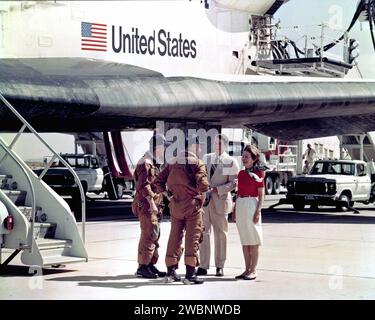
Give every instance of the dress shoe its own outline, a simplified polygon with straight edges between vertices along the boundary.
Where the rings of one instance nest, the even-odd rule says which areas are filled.
[[[254,273],[251,273],[249,277],[250,277],[250,280],[255,280],[257,276],[256,272],[252,272]]]
[[[223,268],[216,268],[216,275],[217,277],[221,277],[224,276]]]
[[[183,283],[187,285],[194,284],[203,284],[204,282],[204,280],[200,278],[195,274],[193,276],[185,277],[183,281]]]
[[[243,280],[255,280],[257,276],[255,272],[253,273],[252,273],[249,275],[245,275],[243,278]]]
[[[153,273],[149,268],[147,265],[140,265],[135,274],[138,277],[146,278],[150,279],[154,279],[158,277],[157,274]]]
[[[155,274],[157,274],[158,277],[165,277],[167,273],[165,272],[159,271],[153,264],[149,264],[149,266],[148,266],[150,271]]]
[[[196,275],[200,276],[205,275],[207,275],[207,269],[201,268],[199,267],[197,270]]]
[[[168,266],[168,271],[166,277],[166,282],[169,283],[177,282],[181,281],[181,277],[176,273],[175,268],[174,266],[170,266],[169,268]]]
[[[203,279],[199,278],[196,273],[195,271],[195,267],[187,265],[186,266],[186,273],[183,283],[187,285],[194,284],[201,284],[204,282]],[[203,270],[205,270],[204,268]]]

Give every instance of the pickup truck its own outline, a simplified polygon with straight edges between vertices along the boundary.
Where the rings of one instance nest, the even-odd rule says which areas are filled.
[[[110,178],[108,167],[100,168],[98,157],[92,154],[61,154],[62,158],[67,161],[77,174],[82,184],[85,194],[88,192],[93,192],[98,194],[102,192],[107,192],[110,199],[117,199],[122,198],[123,192],[125,188],[125,181],[117,182]],[[74,180],[74,177],[64,165],[57,160],[47,172],[43,178],[44,183],[45,182],[60,195],[66,195],[71,196],[75,200],[80,201],[80,195],[78,187]],[[43,169],[34,170],[35,174],[40,174]]]
[[[282,199],[279,204],[286,203],[292,204],[295,210],[301,210],[307,205],[312,205],[314,208],[320,205],[335,206],[340,211],[346,211],[354,206],[354,202],[361,202],[366,204],[374,202],[375,198],[374,187],[373,187],[375,178],[373,161],[368,163],[363,161],[351,160],[320,160],[315,162],[309,173],[307,175],[291,177],[287,183],[287,192],[286,199]]]
[[[100,193],[103,188],[104,175],[103,171],[99,166],[99,162],[96,156],[89,154],[61,154],[62,158],[67,161],[77,174],[81,182],[85,192],[95,192]],[[65,166],[58,161],[57,160],[47,172],[43,178],[44,182],[45,182],[60,195],[65,195],[76,196],[79,192],[73,176]],[[43,169],[39,170],[34,170],[38,175]]]

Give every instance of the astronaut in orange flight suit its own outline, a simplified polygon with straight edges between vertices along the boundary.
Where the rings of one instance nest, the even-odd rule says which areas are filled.
[[[167,248],[166,259],[166,263],[168,270],[167,276],[170,282],[182,280],[176,272],[180,258],[183,252],[182,243],[184,233],[185,231],[185,257],[186,273],[184,281],[185,284],[200,284],[204,281],[196,276],[195,267],[199,265],[198,252],[199,248],[199,244],[202,240],[203,226],[203,204],[205,197],[205,193],[209,188],[206,167],[202,160],[198,158],[200,151],[199,141],[198,136],[194,135],[187,142],[187,146],[186,150],[182,152],[162,170],[154,182],[157,192],[165,192],[167,189],[171,196],[170,201],[171,229]]]
[[[136,192],[132,206],[133,214],[138,217],[140,222],[141,234],[138,247],[138,260],[139,266],[136,272],[136,276],[146,278],[152,278],[163,277],[167,274],[158,270],[155,266],[159,258],[158,249],[159,245],[158,241],[160,237],[160,222],[162,218],[163,210],[163,194],[155,193],[155,189],[152,184],[160,172],[160,165],[157,160],[164,155],[164,149],[167,143],[163,135],[157,134],[152,137],[150,141],[150,150],[141,158],[137,164],[134,175],[136,183]]]

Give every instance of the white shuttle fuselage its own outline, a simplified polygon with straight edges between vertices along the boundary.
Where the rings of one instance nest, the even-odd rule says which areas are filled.
[[[288,112],[281,111],[282,89],[272,89],[266,86],[269,82],[308,82],[337,81],[337,79],[298,77],[272,77],[248,76],[254,72],[250,63],[256,59],[256,42],[254,38],[253,22],[264,17],[270,17],[286,0],[144,0],[130,0],[128,1],[22,1],[0,2],[0,58],[48,58],[55,57],[88,58],[123,63],[141,67],[160,72],[165,76],[197,77],[214,79],[243,81],[248,83],[261,82],[265,84],[263,89],[254,93],[258,98],[245,93],[241,99],[237,97],[237,90],[248,90],[237,84],[232,88],[233,97],[228,98],[228,94],[222,94],[229,106],[227,110],[233,112],[232,104],[250,103],[255,104],[271,99],[276,105],[275,109],[279,117],[271,116],[273,121],[276,117],[280,122]],[[203,85],[191,86],[199,105],[206,106],[217,98]],[[313,95],[303,87],[299,107],[308,100],[326,99],[326,95],[322,94],[325,85],[319,90],[312,86]],[[162,92],[155,102],[168,95],[173,96],[178,93]],[[286,95],[291,94],[284,101],[287,107],[288,98],[298,96],[287,90]],[[253,113],[250,121],[262,122]],[[295,119],[302,118],[298,106]],[[179,98],[176,108],[186,103]],[[159,93],[158,88],[159,84],[153,84],[153,88]],[[314,112],[309,118],[316,117]],[[263,20],[266,24],[272,20]],[[136,110],[144,112],[141,107]]]
[[[213,1],[186,0],[168,1],[156,1],[147,1],[27,1],[3,3],[0,9],[0,58],[59,57],[85,57],[125,63],[140,66],[161,72],[165,75],[213,74],[243,74],[243,57],[248,56],[251,45],[249,41],[249,19],[252,14],[263,15],[275,1],[231,1],[227,0]]]

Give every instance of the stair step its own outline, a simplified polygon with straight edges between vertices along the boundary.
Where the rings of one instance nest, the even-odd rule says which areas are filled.
[[[63,256],[63,255],[68,256],[71,254],[71,248],[69,247],[59,247],[61,248],[57,248],[40,250],[39,251],[43,259],[44,260],[50,257]]]
[[[52,257],[47,257],[44,259],[43,260],[43,266],[48,266],[55,265],[66,264],[82,262],[86,262],[87,260],[86,258],[69,256],[50,256]]]
[[[23,190],[15,190],[1,189],[8,198],[16,205],[23,206],[25,202],[27,192]]]
[[[52,239],[54,238],[57,225],[56,223],[34,223],[34,237],[35,239],[39,238],[43,238]]]
[[[60,248],[71,248],[72,246],[72,240],[62,239],[54,239],[38,238],[36,242],[37,242],[38,248],[41,250],[46,250]]]
[[[4,174],[0,174],[0,180],[5,179],[12,179],[12,175]]]
[[[28,221],[29,220],[31,219],[32,207],[28,206],[18,206],[18,209],[24,214]],[[37,217],[37,213],[42,211],[42,208],[38,206],[36,206],[36,212],[35,216]]]

